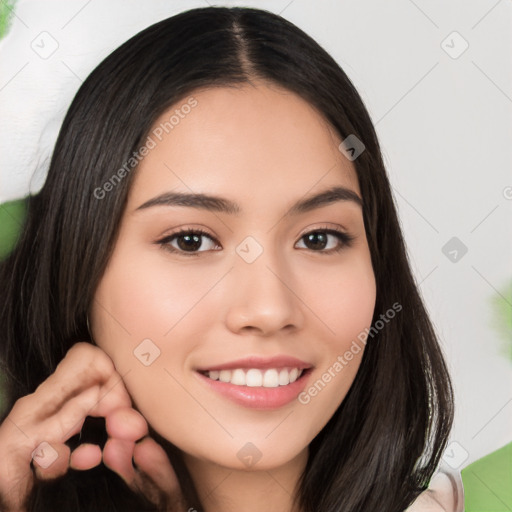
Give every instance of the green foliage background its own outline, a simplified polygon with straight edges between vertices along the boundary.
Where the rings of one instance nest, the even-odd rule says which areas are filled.
[[[2,38],[7,32],[13,15],[15,2],[17,0],[0,0],[0,38]]]

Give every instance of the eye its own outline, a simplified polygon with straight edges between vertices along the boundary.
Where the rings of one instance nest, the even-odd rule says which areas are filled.
[[[218,245],[217,241],[205,231],[198,229],[190,230],[185,229],[168,236],[157,242],[164,249],[174,253],[180,253],[188,255],[194,255],[198,253],[210,250],[214,250]],[[206,238],[210,241],[204,244],[205,238]]]
[[[217,250],[220,246],[216,240],[204,230],[198,229],[184,229],[167,236],[157,242],[164,250],[188,256],[194,256],[201,252],[212,250]],[[333,229],[320,228],[304,234],[298,243],[303,242],[303,248],[308,249],[323,254],[327,254],[336,253],[347,247],[350,247],[355,237],[345,232]]]
[[[318,252],[326,254],[337,253],[346,247],[350,247],[355,237],[354,237],[347,233],[333,229],[318,229],[305,234],[301,237],[300,242],[304,241],[305,248]]]

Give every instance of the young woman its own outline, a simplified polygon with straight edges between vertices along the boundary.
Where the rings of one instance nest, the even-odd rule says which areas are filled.
[[[9,399],[0,430],[0,494],[4,510],[100,511],[157,510],[345,512],[405,510],[427,488],[445,447],[453,417],[452,390],[442,354],[410,269],[396,211],[374,128],[358,93],[335,61],[306,34],[279,16],[261,10],[241,8],[206,8],[187,11],[149,27],[118,48],[93,71],[77,94],[62,125],[43,190],[30,198],[28,217],[17,246],[1,266],[1,352]]]

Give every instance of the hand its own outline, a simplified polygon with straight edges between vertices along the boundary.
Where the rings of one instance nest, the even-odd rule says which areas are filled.
[[[131,400],[120,375],[116,371],[110,358],[99,348],[88,343],[81,342],[74,345],[59,364],[54,373],[38,386],[34,393],[23,397],[17,401],[0,427],[0,503],[4,512],[22,511],[36,479],[46,480],[62,476],[70,469],[85,470],[95,467],[102,462],[121,477],[134,490],[144,493],[150,501],[157,502],[163,498],[175,506],[174,510],[185,510],[177,478],[162,447],[148,436],[148,426],[143,416],[132,408]],[[105,417],[108,439],[102,451],[98,445],[81,444],[72,452],[65,442],[80,431],[87,416]]]

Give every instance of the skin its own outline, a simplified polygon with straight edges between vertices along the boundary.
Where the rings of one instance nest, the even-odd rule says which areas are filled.
[[[333,415],[351,386],[362,356],[362,350],[307,406],[294,401],[276,410],[255,410],[238,405],[205,386],[194,369],[253,355],[272,356],[286,353],[314,366],[307,382],[314,383],[347,350],[360,332],[370,326],[375,305],[376,287],[360,204],[341,200],[298,215],[284,215],[294,202],[334,186],[344,186],[362,197],[353,165],[338,149],[341,139],[315,109],[294,93],[257,81],[254,86],[204,89],[193,94],[199,104],[144,157],[136,172],[112,256],[97,289],[89,318],[95,342],[111,357],[137,409],[154,429],[181,449],[207,511],[290,510],[294,486],[306,463],[309,443]],[[242,213],[235,215],[183,206],[156,206],[140,210],[136,209],[154,196],[170,191],[209,193],[238,203]],[[188,255],[176,240],[166,243],[181,253],[166,252],[157,242],[181,228],[202,228],[208,232],[195,256]],[[324,248],[308,245],[304,234],[326,228],[349,232],[355,238],[349,247],[330,234]],[[264,251],[253,263],[246,262],[235,250],[248,235],[254,238]],[[148,337],[161,353],[148,367],[133,355],[137,346]],[[236,455],[249,441],[261,452],[261,459],[249,469]],[[165,121],[179,105],[175,105],[154,124]],[[328,250],[341,246],[341,251],[328,254]]]
[[[432,479],[428,490],[421,494],[406,512],[462,512],[463,508],[463,496],[462,481],[459,474],[453,473],[450,478],[449,473],[441,471],[436,474]],[[454,482],[457,477],[458,483]],[[457,490],[457,484],[459,487]]]
[[[313,365],[307,386],[318,380],[371,322],[375,301],[375,284],[360,206],[352,202],[336,202],[296,216],[284,215],[293,202],[337,184],[360,193],[354,167],[337,149],[340,139],[318,113],[295,94],[260,82],[253,86],[197,91],[198,104],[145,158],[137,170],[111,260],[97,288],[89,317],[95,345],[76,342],[54,372],[32,394],[19,398],[0,427],[0,509],[10,512],[26,511],[25,500],[36,479],[47,480],[64,475],[70,467],[83,471],[102,462],[156,504],[162,496],[174,510],[191,512],[193,506],[183,500],[175,474],[162,447],[148,436],[148,424],[181,449],[207,512],[241,510],[291,511],[294,488],[307,460],[308,445],[341,403],[356,375],[363,352],[359,352],[325,388],[306,405],[295,400],[276,410],[253,410],[236,404],[205,387],[194,370],[199,366],[219,364],[250,355],[290,354]],[[238,217],[180,206],[160,206],[135,212],[138,206],[164,191],[192,191],[220,195],[237,202],[243,212]],[[204,238],[197,257],[164,251],[156,242],[180,227],[203,227],[218,243]],[[347,230],[354,238],[351,245],[329,255],[305,244],[304,234],[327,227]],[[87,415],[104,417],[109,438],[104,449],[85,443],[71,452],[64,442],[79,432]],[[449,486],[439,481],[408,509],[415,512],[453,510]],[[261,255],[250,264],[234,250],[249,235],[264,249]],[[147,366],[134,356],[134,350],[148,337],[161,354]],[[236,455],[248,441],[255,445],[262,458],[248,468]],[[339,245],[337,238],[330,236],[323,251]]]
[[[112,360],[100,349],[88,343],[79,342],[72,347],[50,377],[40,384],[34,392],[19,399],[0,426],[0,507],[3,512],[23,512],[27,510],[26,500],[36,480],[50,480],[64,475],[69,469],[84,470],[97,466],[101,461],[120,476],[135,490],[142,490],[153,502],[159,491],[163,491],[166,500],[180,504],[172,510],[180,511],[185,510],[176,476],[162,448],[153,440],[147,436],[148,426],[144,418],[132,408],[131,400],[119,374],[115,370]],[[102,452],[98,445],[83,443],[72,452],[64,442],[79,432],[87,415],[104,417],[109,438]]]

